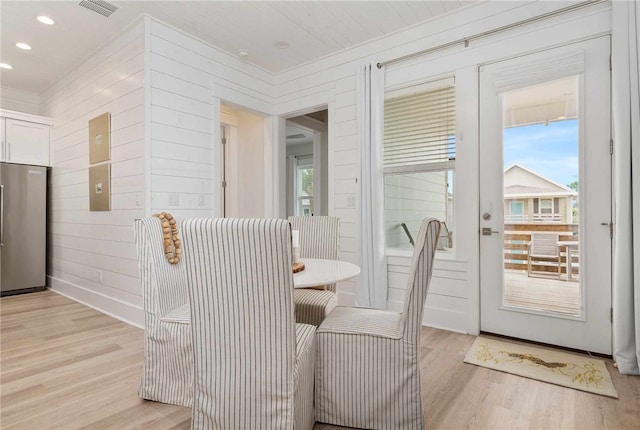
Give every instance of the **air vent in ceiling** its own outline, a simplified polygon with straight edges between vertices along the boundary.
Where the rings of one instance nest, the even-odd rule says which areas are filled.
[[[79,6],[86,8],[103,16],[108,17],[116,11],[119,7],[116,6],[106,1],[100,0],[82,0],[79,4]]]

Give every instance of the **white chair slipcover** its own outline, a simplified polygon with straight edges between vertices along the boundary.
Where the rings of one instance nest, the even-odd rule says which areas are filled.
[[[194,347],[194,396],[192,412],[192,429],[236,429],[249,430],[312,429],[314,422],[313,397],[313,376],[315,361],[315,327],[296,323],[294,317],[290,224],[285,220],[268,219],[190,219],[180,223],[188,279]]]
[[[340,223],[338,217],[322,216],[292,216],[288,218],[291,225],[292,230],[300,230],[300,258],[315,258],[339,260],[339,231]],[[337,304],[336,289],[336,284],[328,284],[326,290],[306,289],[295,289],[294,295],[296,322],[318,326]]]
[[[361,308],[336,307],[317,329],[316,406],[316,421],[348,427],[395,430],[423,428],[423,413],[421,403],[419,364],[419,344],[423,310],[428,290],[440,227],[439,221],[432,219],[424,219],[416,239],[403,313]]]
[[[139,396],[144,399],[185,406],[191,406],[193,385],[192,344],[190,324],[186,321],[170,316],[178,309],[187,305],[189,299],[186,281],[185,262],[181,261],[173,265],[168,262],[163,249],[163,233],[160,219],[155,216],[135,220],[134,224],[141,281],[145,321],[143,369],[139,391]]]

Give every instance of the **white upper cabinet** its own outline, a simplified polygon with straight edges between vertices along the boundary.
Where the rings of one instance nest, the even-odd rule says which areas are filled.
[[[29,164],[46,166],[50,166],[50,133],[51,127],[49,119],[23,114],[7,115],[7,111],[2,112],[3,117],[0,121],[0,135],[2,138],[2,147],[0,153],[2,161],[21,164]],[[9,115],[14,116],[25,116],[27,120],[10,117]]]

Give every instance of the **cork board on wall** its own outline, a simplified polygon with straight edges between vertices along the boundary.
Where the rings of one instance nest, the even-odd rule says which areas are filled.
[[[90,164],[93,164],[110,160],[110,113],[107,112],[97,117],[89,120],[89,146]]]
[[[103,164],[89,167],[89,185],[90,207],[90,211],[110,211],[110,164]]]

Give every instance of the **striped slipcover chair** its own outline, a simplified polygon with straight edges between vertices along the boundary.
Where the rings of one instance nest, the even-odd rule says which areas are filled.
[[[315,357],[315,326],[296,323],[294,318],[292,265],[290,228],[287,220],[269,219],[226,219],[185,219],[181,224],[189,290],[194,346],[194,397],[192,411],[192,429],[259,430],[310,429],[314,426],[313,392]]]
[[[173,265],[169,263],[164,253],[162,228],[160,219],[154,216],[135,220],[134,225],[142,289],[145,328],[144,335],[144,357],[139,396],[145,399],[185,406],[191,406],[193,385],[192,360],[192,343],[190,326],[188,318],[188,292],[186,282],[185,264],[183,260]],[[179,316],[181,312],[186,314],[186,318]]]
[[[336,307],[317,329],[316,406],[316,421],[342,426],[371,429],[423,429],[419,367],[419,344],[423,310],[431,276],[435,251],[441,225],[436,219],[424,219],[416,239],[403,313],[361,308]]]
[[[339,233],[340,223],[338,217],[322,216],[292,216],[288,218],[293,230],[300,230],[300,258],[314,258],[339,260]],[[337,304],[336,289],[336,284],[328,284],[325,289],[295,289],[294,295],[296,322],[318,326]]]

